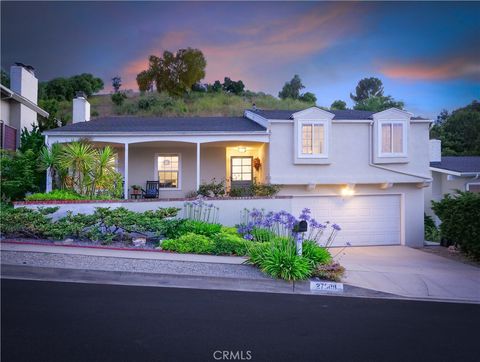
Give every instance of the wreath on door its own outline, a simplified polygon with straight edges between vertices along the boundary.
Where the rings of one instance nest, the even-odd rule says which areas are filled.
[[[253,166],[257,172],[258,172],[261,167],[261,160],[257,157],[253,159]]]

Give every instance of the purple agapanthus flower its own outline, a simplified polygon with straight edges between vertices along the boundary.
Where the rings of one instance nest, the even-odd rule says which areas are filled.
[[[251,234],[245,234],[244,237],[244,239],[249,240],[253,240],[254,236]]]
[[[335,224],[332,224],[332,228],[337,231],[340,231],[341,229],[341,227],[337,224],[333,223]]]

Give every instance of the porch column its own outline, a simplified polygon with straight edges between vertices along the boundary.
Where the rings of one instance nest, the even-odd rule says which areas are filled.
[[[197,145],[196,160],[196,191],[199,189],[200,185],[200,147],[201,143],[197,142],[196,147]]]
[[[46,191],[47,193],[52,191],[52,184],[51,169],[49,166],[46,171]],[[46,135],[45,138],[45,145],[50,151],[51,147],[48,141],[48,135]]]
[[[127,199],[129,198],[128,192],[129,190],[129,182],[128,178],[129,170],[129,144],[125,142],[124,147],[124,198]]]

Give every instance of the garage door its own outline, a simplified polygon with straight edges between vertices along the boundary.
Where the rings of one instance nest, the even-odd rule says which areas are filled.
[[[356,196],[345,198],[333,196],[323,197],[296,197],[292,200],[293,204],[293,213],[298,216],[303,208],[307,207],[311,209],[313,217],[320,222],[330,221],[338,224],[342,229],[338,234],[333,245],[338,246],[343,246],[348,242],[352,245],[358,246],[367,245],[391,245],[400,244],[401,218],[400,214],[401,204],[399,195],[383,195],[379,196]]]

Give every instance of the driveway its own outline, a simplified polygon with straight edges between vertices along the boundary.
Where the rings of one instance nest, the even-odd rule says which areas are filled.
[[[480,268],[419,250],[401,246],[382,246],[380,247],[352,247],[345,249],[343,253],[337,257],[340,263],[345,266],[347,271],[344,282],[355,286],[372,289],[407,297],[433,299],[480,302]]]

